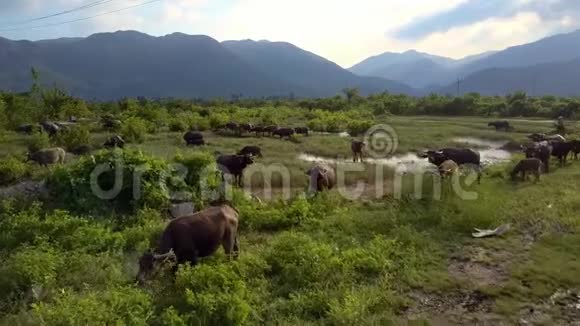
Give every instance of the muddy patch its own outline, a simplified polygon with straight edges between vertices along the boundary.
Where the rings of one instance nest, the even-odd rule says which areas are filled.
[[[467,246],[460,253],[451,257],[448,264],[448,273],[455,279],[470,284],[477,287],[497,286],[508,279],[508,270],[510,262],[510,255],[507,251],[495,250],[478,247]]]
[[[45,182],[41,181],[27,181],[8,187],[0,188],[0,199],[17,198],[30,199],[39,198],[43,198],[47,196],[48,192]]]

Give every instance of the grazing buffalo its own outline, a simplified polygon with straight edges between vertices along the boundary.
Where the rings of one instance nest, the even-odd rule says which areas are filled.
[[[438,167],[443,163],[448,160],[452,160],[460,166],[465,165],[470,165],[475,166],[476,170],[478,174],[478,183],[482,182],[481,181],[482,173],[481,158],[479,153],[470,149],[445,148],[437,151],[428,151],[421,156],[424,158],[428,158],[430,163],[434,164]]]
[[[42,131],[42,127],[40,125],[26,124],[25,125],[21,125],[16,128],[16,130],[18,133],[27,134],[29,135],[34,133],[41,132]]]
[[[564,166],[567,160],[568,155],[572,152],[573,148],[573,144],[570,142],[551,142],[552,150],[552,151],[551,155],[555,157],[559,160],[561,166]]]
[[[310,135],[309,134],[309,129],[306,127],[296,127],[298,128],[294,128],[295,133],[298,134],[306,136]]]
[[[526,158],[528,159],[521,160],[514,168],[511,173],[512,180],[515,180],[518,174],[521,174],[522,180],[526,181],[526,173],[530,172],[535,175],[537,181],[539,181],[544,165],[540,159],[534,158]]]
[[[168,213],[171,218],[173,219],[180,218],[186,216],[190,216],[194,214],[195,212],[195,207],[194,203],[190,202],[182,202],[184,203],[179,203],[171,205],[168,209]]]
[[[459,167],[455,161],[451,160],[446,160],[438,166],[438,170],[441,177],[444,178],[451,177],[457,173],[459,169]]]
[[[272,125],[270,126],[264,127],[264,133],[266,133],[270,135],[271,137],[274,133],[279,127],[274,125]]]
[[[504,130],[505,132],[509,131],[513,130],[513,129],[509,122],[504,120],[505,121],[495,121],[488,123],[488,127],[495,127],[496,131]]]
[[[91,153],[92,149],[90,145],[80,145],[69,151],[75,155],[86,155]]]
[[[239,125],[239,132],[240,134],[244,133],[248,133],[253,131],[254,127],[252,124],[247,123],[243,123]]]
[[[184,140],[188,146],[200,146],[205,145],[205,142],[202,134],[198,132],[188,131],[190,132],[185,133],[183,137]]]
[[[246,146],[236,154],[239,155],[248,155],[258,157],[262,157],[262,152],[260,147],[256,146]]]
[[[255,136],[263,135],[265,132],[265,127],[261,126],[254,126],[251,131],[252,132],[253,132],[257,135]]]
[[[526,158],[535,158],[539,159],[543,163],[546,173],[549,173],[549,163],[553,148],[551,144],[547,142],[539,142],[527,147],[523,148]]]
[[[240,129],[238,124],[234,122],[230,122],[225,125],[225,129],[233,133],[235,133],[239,132]]]
[[[241,187],[242,183],[243,172],[246,167],[254,163],[253,157],[249,155],[219,155],[216,160],[219,168],[222,174],[231,174],[234,178],[234,184],[235,184]]]
[[[222,205],[208,208],[195,214],[174,219],[167,225],[160,238],[155,252],[149,250],[139,259],[139,271],[135,280],[141,284],[143,284],[158,271],[164,261],[170,259],[175,260],[178,264],[189,263],[193,265],[197,264],[199,258],[213,255],[221,245],[228,256],[235,257],[239,254],[238,233],[238,223],[239,215],[237,211],[228,205]]]
[[[534,142],[541,142],[546,140],[546,135],[542,133],[534,133],[528,136],[528,138]]]
[[[272,134],[275,136],[279,136],[280,138],[281,139],[285,137],[288,138],[292,137],[295,133],[294,129],[290,128],[279,128],[272,132]]]
[[[124,139],[120,136],[119,135],[115,135],[107,140],[103,145],[104,147],[109,148],[124,148],[125,144],[125,143]]]
[[[28,153],[27,157],[27,161],[33,161],[37,163],[42,166],[47,166],[53,164],[64,164],[66,156],[66,152],[63,148],[54,148],[42,149],[36,152],[32,153]]]
[[[121,127],[122,123],[120,120],[114,119],[114,117],[110,115],[106,115],[101,118],[101,122],[103,129],[109,130],[113,130],[117,129]]]
[[[336,174],[335,170],[331,167],[327,165],[323,164],[318,164],[306,171],[306,174],[309,178],[309,192],[314,193],[332,189],[336,184]]]
[[[61,129],[57,124],[50,122],[49,122],[46,121],[41,123],[42,128],[50,137],[54,137],[59,131]]]
[[[578,160],[578,155],[580,152],[580,141],[578,140],[573,140],[570,142],[572,146],[572,152],[574,155],[574,159],[577,160]]]
[[[363,162],[363,151],[366,145],[364,142],[360,141],[352,140],[351,143],[351,149],[353,156],[353,162],[359,162],[357,161]]]

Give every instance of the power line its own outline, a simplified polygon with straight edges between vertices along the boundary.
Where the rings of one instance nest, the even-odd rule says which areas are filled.
[[[91,8],[108,3],[117,0],[98,0],[84,5],[63,11],[44,16],[34,18],[18,22],[8,25],[2,26],[2,28],[8,28],[14,26],[27,24],[33,22],[42,20],[59,16]]]
[[[119,12],[147,5],[153,3],[158,2],[163,0],[151,0],[146,2],[114,10],[90,16],[72,20],[55,23],[42,25],[19,28],[4,29],[0,29],[0,32],[15,31],[25,30],[30,29],[37,29],[41,28],[57,26],[91,19]]]

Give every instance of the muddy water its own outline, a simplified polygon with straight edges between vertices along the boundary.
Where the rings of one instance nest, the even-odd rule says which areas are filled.
[[[501,149],[507,142],[492,141],[474,138],[456,138],[452,140],[461,147],[472,148],[480,153],[483,166],[487,166],[506,162],[511,159],[511,153]],[[434,170],[434,166],[425,159],[418,157],[416,153],[406,153],[408,154],[397,155],[387,158],[382,159],[366,158],[364,162],[372,164],[388,166],[396,169],[400,172],[409,172],[430,170]],[[320,157],[303,153],[299,155],[298,159],[308,162],[314,162],[327,163],[331,164],[352,162],[350,158],[336,159]]]

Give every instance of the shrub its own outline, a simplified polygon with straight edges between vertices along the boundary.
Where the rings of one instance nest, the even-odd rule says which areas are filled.
[[[89,129],[83,126],[76,126],[70,128],[64,129],[58,133],[55,141],[57,145],[58,145],[64,148],[68,151],[72,151],[82,145],[88,145],[90,142],[90,133]]]
[[[209,122],[210,126],[212,129],[216,129],[221,127],[228,123],[229,119],[230,120],[228,115],[223,113],[210,113]]]
[[[351,136],[358,136],[363,134],[367,132],[372,126],[372,122],[367,120],[360,121],[358,120],[353,120],[349,122],[347,126],[347,130]]]
[[[122,122],[121,133],[124,139],[129,142],[140,143],[144,142],[146,135],[148,132],[148,125],[147,121],[137,117],[131,117]]]
[[[127,287],[120,287],[103,291],[89,291],[80,293],[76,293],[69,291],[65,291],[52,302],[33,304],[32,316],[36,319],[36,324],[57,325],[84,325],[88,324],[111,325],[148,325],[153,313],[152,298],[145,292],[138,289]]]
[[[210,195],[215,193],[221,183],[221,177],[218,171],[214,156],[207,152],[195,152],[184,156],[178,154],[175,159],[175,162],[181,165],[186,170],[180,171],[187,185],[193,190],[194,198],[200,206],[205,199],[205,201],[213,199]]]
[[[32,153],[45,148],[49,148],[51,145],[50,139],[47,133],[41,132],[37,132],[39,133],[34,133],[27,141],[27,143],[28,151]]]
[[[146,155],[140,152],[125,150],[117,150],[115,151],[103,151],[94,155],[94,159],[84,158],[72,166],[58,168],[49,179],[47,184],[50,192],[59,195],[54,197],[57,204],[75,212],[86,213],[86,212],[103,213],[113,210],[123,213],[134,212],[143,207],[160,208],[168,207],[170,188],[178,187],[172,184],[166,185],[167,178],[171,176],[171,170],[166,162]]]
[[[177,118],[173,119],[169,122],[169,130],[173,132],[184,132],[188,130],[188,126],[187,122],[181,119]]]
[[[8,157],[0,160],[0,186],[12,184],[17,182],[21,180],[29,175],[29,170],[27,164],[23,162],[19,159],[13,156]]]
[[[189,324],[222,325],[246,325],[252,309],[248,303],[249,291],[244,281],[234,270],[232,264],[203,264],[195,267],[184,266],[180,268],[175,281],[177,290],[184,300],[186,308],[184,312]]]

